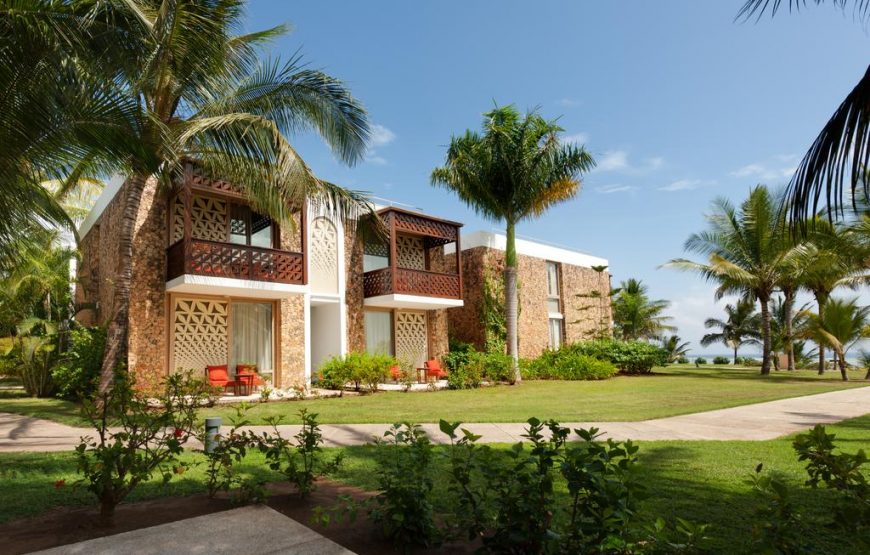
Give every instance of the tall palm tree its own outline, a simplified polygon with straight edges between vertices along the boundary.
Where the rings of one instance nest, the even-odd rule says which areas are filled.
[[[561,142],[558,134],[564,130],[551,120],[546,120],[534,110],[522,116],[514,106],[503,106],[484,113],[483,133],[467,130],[464,135],[452,137],[443,167],[434,168],[431,175],[431,183],[455,192],[460,199],[485,218],[506,225],[505,280],[505,301],[508,354],[513,357],[516,382],[521,380],[518,363],[517,310],[517,259],[515,243],[516,226],[524,221],[541,216],[549,207],[575,197],[580,186],[580,176],[594,167],[594,160],[583,147]]]
[[[805,325],[804,311],[808,309],[809,303],[804,304],[795,314],[794,307],[794,298],[789,299],[786,295],[774,297],[771,303],[771,349],[773,353],[785,353],[787,357],[787,370],[791,371],[795,370],[795,333],[799,333]],[[780,370],[776,357],[773,361],[776,369]]]
[[[720,297],[727,293],[748,295],[760,303],[763,358],[760,372],[764,375],[769,374],[771,363],[771,322],[769,303],[771,296],[792,264],[796,254],[796,248],[783,232],[785,221],[778,213],[773,198],[765,186],[759,185],[752,189],[748,198],[737,209],[727,199],[721,198],[714,201],[712,213],[707,216],[709,230],[691,235],[684,245],[686,250],[709,256],[705,264],[682,259],[674,259],[664,266],[698,273],[706,279],[720,283],[716,294]]]
[[[760,329],[760,318],[756,311],[754,301],[744,300],[737,301],[736,305],[726,304],[724,309],[727,316],[725,320],[710,318],[704,321],[705,329],[718,329],[719,331],[705,334],[700,341],[701,345],[706,347],[716,343],[723,343],[733,350],[734,364],[738,364],[738,351],[741,346],[760,343],[761,336]]]
[[[342,161],[351,164],[363,157],[369,132],[366,113],[341,82],[319,71],[306,68],[298,56],[286,61],[260,58],[265,44],[286,32],[283,26],[245,34],[236,34],[244,25],[244,0],[142,0],[123,2],[73,1],[66,3],[45,3],[44,23],[66,7],[81,20],[78,30],[87,39],[92,59],[106,53],[105,44],[110,41],[114,47],[97,68],[102,75],[111,74],[114,78],[103,83],[106,94],[118,96],[119,116],[93,126],[76,144],[78,156],[66,166],[67,189],[75,186],[79,176],[118,173],[128,176],[122,189],[124,202],[119,230],[119,262],[114,284],[114,310],[109,323],[99,391],[109,389],[115,369],[125,352],[132,266],[132,243],[135,220],[146,184],[153,180],[167,189],[181,177],[185,160],[195,159],[204,171],[242,185],[253,207],[292,228],[292,211],[308,198],[320,202],[348,220],[371,210],[364,197],[318,179],[286,139],[291,132],[313,130],[320,134]],[[107,138],[120,134],[124,138],[107,151]]]
[[[807,320],[806,329],[802,332],[803,336],[814,340],[817,344],[830,346],[835,352],[837,363],[844,381],[848,380],[846,361],[845,356],[850,347],[863,338],[870,337],[870,306],[858,306],[856,298],[847,300],[831,299],[823,316],[808,311],[805,315]]]
[[[689,342],[681,342],[681,338],[676,335],[662,337],[662,347],[667,354],[668,362],[671,363],[675,362],[686,355],[689,351]]]
[[[829,217],[836,213],[843,214],[844,205],[848,202],[844,197],[844,192],[850,190],[853,195],[864,177],[864,169],[870,165],[870,66],[854,88],[848,94],[819,133],[800,163],[788,186],[790,209],[793,221],[798,222],[814,214],[819,207],[819,198],[827,199]],[[736,17],[745,19],[760,18],[767,12],[774,16],[787,2],[789,11],[798,11],[806,6],[807,0],[747,0]],[[835,0],[829,3],[843,10],[851,3],[855,17],[865,24],[870,16],[870,3],[866,0]],[[814,0],[814,4],[821,4],[824,0]]]
[[[664,332],[676,329],[666,323],[672,318],[662,313],[671,305],[668,300],[653,300],[649,298],[647,286],[640,280],[631,278],[621,282],[619,286],[614,292],[611,304],[615,331],[616,335],[623,340],[654,339],[660,338]]]

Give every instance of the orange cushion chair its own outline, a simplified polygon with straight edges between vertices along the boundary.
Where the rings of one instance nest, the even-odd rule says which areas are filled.
[[[256,371],[256,365],[243,365],[241,364],[236,366],[236,374],[242,373],[246,373],[253,374],[253,386],[263,386],[266,384],[260,375]]]
[[[215,365],[206,367],[208,381],[210,385],[217,387],[221,387],[225,390],[229,387],[236,387],[237,382],[229,379],[228,370],[228,365]]]
[[[436,359],[432,359],[424,363],[427,378],[443,379],[447,377],[446,371],[441,367],[440,362]]]
[[[399,366],[395,365],[390,368],[390,373],[391,377],[393,380],[398,382],[401,378],[401,370]]]

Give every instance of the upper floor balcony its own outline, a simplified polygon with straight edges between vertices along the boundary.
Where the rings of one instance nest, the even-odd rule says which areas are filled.
[[[294,213],[296,225],[293,233],[281,228],[267,216],[258,213],[250,207],[240,189],[224,181],[207,178],[190,165],[181,184],[170,196],[168,214],[169,241],[166,272],[167,290],[189,293],[229,294],[277,298],[302,291],[307,282],[305,252],[306,232],[304,207]]]
[[[363,284],[366,305],[394,308],[436,309],[462,306],[461,251],[459,247],[461,224],[389,206],[378,212],[389,232],[384,240],[370,240],[365,243]],[[444,245],[456,242],[456,251],[449,256],[444,256]]]

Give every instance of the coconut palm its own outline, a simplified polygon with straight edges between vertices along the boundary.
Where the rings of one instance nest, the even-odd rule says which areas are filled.
[[[771,333],[769,301],[783,277],[794,263],[796,248],[783,231],[785,224],[784,218],[779,215],[773,198],[765,186],[759,185],[752,189],[748,198],[736,209],[728,199],[720,198],[714,201],[712,214],[708,214],[709,230],[691,235],[685,244],[686,250],[708,256],[708,262],[702,263],[676,258],[664,266],[698,273],[706,279],[718,283],[717,297],[732,293],[747,295],[759,302],[761,311],[762,359],[761,374],[769,375],[771,363]]]
[[[848,300],[832,299],[828,302],[824,316],[810,312],[806,312],[807,324],[805,330],[801,333],[805,337],[811,339],[820,345],[828,345],[835,353],[835,357],[843,380],[848,381],[846,361],[845,356],[849,349],[858,341],[864,338],[870,337],[870,306],[861,306],[857,305],[857,299],[853,298]]]
[[[760,343],[761,336],[760,329],[760,318],[756,311],[754,302],[747,300],[739,300],[736,305],[726,304],[724,309],[727,316],[725,320],[709,318],[704,323],[706,329],[718,329],[718,331],[705,334],[700,341],[701,345],[706,347],[716,343],[722,343],[733,350],[734,364],[738,364],[738,351],[741,346]]]
[[[850,91],[820,132],[803,158],[789,184],[790,210],[794,221],[800,221],[816,212],[820,198],[828,199],[829,217],[834,212],[841,213],[847,201],[843,193],[849,189],[853,195],[864,177],[864,170],[870,161],[870,73],[869,67],[856,86]],[[738,18],[759,18],[768,12],[773,16],[787,3],[782,0],[747,0],[738,14]],[[842,10],[851,4],[856,17],[865,23],[870,15],[870,3],[865,0],[835,0],[829,3]],[[787,0],[788,11],[797,11],[806,6],[806,0]],[[821,4],[823,0],[815,0],[814,4]]]
[[[507,338],[507,353],[513,357],[515,378],[519,382],[517,322],[517,259],[515,243],[516,226],[524,221],[541,216],[549,207],[575,197],[580,186],[580,176],[594,167],[594,160],[583,147],[561,142],[558,134],[564,130],[553,121],[545,119],[534,110],[522,116],[514,106],[502,106],[484,114],[483,133],[467,130],[464,135],[452,137],[446,156],[445,165],[432,170],[431,183],[455,192],[460,199],[485,218],[506,225],[505,267],[504,271]]]
[[[647,286],[640,280],[631,278],[620,283],[619,287],[614,290],[611,305],[613,317],[615,335],[623,340],[656,339],[661,337],[664,332],[676,329],[667,323],[672,318],[663,314],[666,309],[670,306],[670,302],[665,300],[653,300],[649,298]]]
[[[689,342],[681,342],[681,338],[676,335],[662,337],[662,347],[667,354],[668,362],[672,363],[686,356],[690,349],[688,348]]]
[[[770,305],[771,319],[771,353],[785,353],[787,357],[787,370],[792,371],[796,369],[794,343],[795,332],[801,330],[805,324],[804,312],[809,308],[810,304],[806,303],[795,313],[794,308],[794,296],[790,299],[786,295],[773,297]],[[778,364],[778,359],[774,357],[773,362],[776,369],[781,370]]]
[[[155,181],[166,190],[180,178],[185,162],[193,158],[204,171],[242,185],[253,207],[292,228],[292,211],[307,199],[320,202],[347,220],[371,209],[363,197],[318,179],[286,139],[290,132],[313,130],[320,134],[342,161],[352,164],[364,155],[369,130],[366,113],[341,82],[319,71],[306,68],[299,56],[286,61],[260,58],[264,44],[286,32],[282,26],[246,34],[235,34],[243,25],[244,0],[142,0],[134,2],[75,2],[46,4],[46,11],[67,8],[78,16],[88,9],[79,29],[93,47],[92,55],[106,53],[100,46],[111,38],[114,49],[103,60],[102,74],[112,73],[115,79],[103,83],[107,95],[115,95],[124,112],[106,125],[99,121],[75,144],[78,157],[65,168],[67,188],[74,187],[79,176],[116,173],[128,176],[122,190],[124,202],[118,234],[119,262],[114,281],[114,312],[109,323],[99,391],[109,388],[114,370],[123,355],[126,341],[132,261],[132,240],[135,220],[146,184]],[[127,138],[107,150],[106,138],[119,134]],[[95,21],[96,28],[84,27]]]

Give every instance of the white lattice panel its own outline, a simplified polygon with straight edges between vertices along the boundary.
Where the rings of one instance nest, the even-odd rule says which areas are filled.
[[[311,267],[311,275],[310,280],[312,291],[320,293],[338,293],[338,238],[336,226],[328,219],[321,216],[313,220],[311,227],[310,263]]]
[[[398,267],[419,270],[425,270],[425,252],[422,238],[418,237],[403,235],[397,235],[396,240],[396,250]]]
[[[192,200],[191,221],[191,233],[193,238],[207,240],[224,242],[228,241],[227,218],[228,203],[223,200],[208,197],[194,196]],[[183,238],[184,207],[182,198],[178,194],[175,198],[172,209],[172,244]]]
[[[206,366],[226,364],[228,360],[228,303],[224,301],[177,298],[174,305],[173,342],[174,369],[202,371]]]
[[[410,361],[417,367],[421,367],[428,356],[427,325],[426,312],[396,311],[394,320],[395,324],[394,335],[396,357],[402,361]]]

